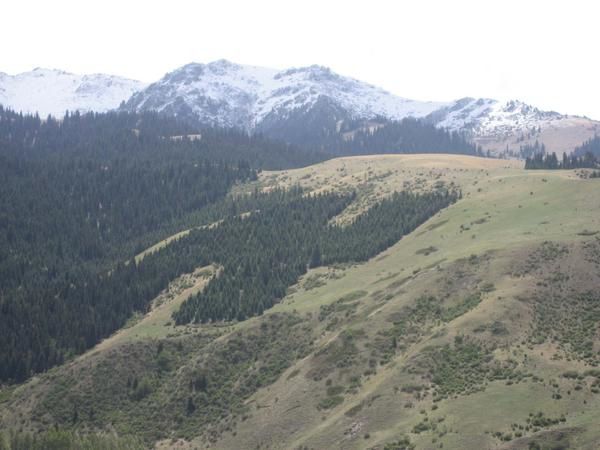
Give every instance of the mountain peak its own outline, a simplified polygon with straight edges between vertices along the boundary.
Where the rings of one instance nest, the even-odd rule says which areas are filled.
[[[252,130],[269,115],[272,121],[274,113],[286,118],[294,110],[305,110],[315,106],[320,99],[326,98],[329,102],[346,111],[348,116],[354,118],[370,118],[382,116],[394,119],[401,119],[408,116],[422,117],[445,104],[428,102],[416,102],[401,98],[366,83],[334,73],[329,67],[317,65],[281,70],[237,64],[226,60],[218,60],[206,64],[192,63],[177,69],[135,96],[127,103],[126,108],[132,110],[155,109],[180,115],[186,115],[208,125],[233,126]]]
[[[219,68],[238,68],[242,67],[242,66],[236,63],[234,63],[226,59],[217,59],[219,60],[212,61],[206,64],[208,67]]]
[[[91,111],[102,112],[117,108],[122,101],[126,100],[136,91],[146,86],[141,82],[111,75],[98,74],[84,75],[79,75],[56,69],[37,67],[32,70],[14,75],[5,75],[0,77],[0,103],[18,111],[29,113],[38,113],[42,116],[52,115],[61,117],[67,110],[84,112]]]

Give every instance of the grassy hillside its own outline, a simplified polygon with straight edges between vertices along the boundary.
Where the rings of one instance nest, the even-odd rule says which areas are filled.
[[[335,220],[345,224],[380,198],[400,189],[427,190],[441,182],[462,189],[463,198],[434,217],[386,251],[364,264],[311,269],[282,301],[262,316],[239,323],[174,327],[168,316],[192,289],[198,290],[215,269],[203,269],[178,281],[156,301],[154,311],[79,358],[0,395],[0,427],[35,431],[56,425],[77,430],[109,429],[123,435],[134,434],[161,448],[341,448],[418,449],[547,448],[598,448],[600,441],[600,338],[598,328],[600,317],[600,179],[581,179],[572,171],[524,171],[519,162],[444,155],[388,155],[337,159],[302,169],[262,173],[256,183],[235,188],[241,191],[299,184],[312,191],[357,189],[356,201]]]

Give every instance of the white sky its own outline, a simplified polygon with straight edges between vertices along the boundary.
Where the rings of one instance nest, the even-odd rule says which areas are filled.
[[[166,1],[94,0],[2,0],[0,22],[0,71],[13,74],[41,67],[58,68],[77,73],[104,72],[153,82],[169,71],[189,62],[207,62],[222,58],[240,63],[280,68],[318,64],[329,66],[334,71],[378,85],[398,95],[414,99],[446,101],[466,96],[506,99],[517,98],[542,108],[600,119],[600,0],[566,0],[561,1],[507,0],[426,0],[352,1],[172,0]]]

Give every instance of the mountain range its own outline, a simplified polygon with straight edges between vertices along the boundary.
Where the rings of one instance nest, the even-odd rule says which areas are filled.
[[[225,60],[219,60],[207,64],[191,63],[179,68],[150,84],[110,75],[76,75],[62,71],[39,68],[13,76],[0,73],[0,103],[19,111],[60,116],[67,110],[93,111],[102,112],[115,109],[140,112],[150,110],[160,111],[203,125],[238,128],[252,132],[259,131],[269,136],[300,144],[319,134],[343,133],[351,137],[353,131],[411,117],[424,119],[440,127],[465,133],[484,148],[496,153],[508,150],[516,153],[521,145],[530,144],[537,140],[553,152],[570,151],[577,145],[596,134],[600,123],[587,118],[545,111],[516,100],[505,102],[484,98],[464,98],[449,102],[418,101],[398,96],[370,84],[337,74],[328,68],[318,65],[281,70],[236,64]]]
[[[0,106],[0,450],[94,449],[137,450],[149,449],[482,450],[600,449],[600,162],[600,136],[574,151],[580,158],[536,154],[524,161],[511,157],[530,141],[567,147],[597,125],[589,119],[545,112],[523,103],[470,98],[434,104],[405,99],[319,66],[279,71],[219,62],[187,65],[151,85],[100,75],[86,77],[45,69],[4,79],[2,98],[15,108],[57,113],[57,119],[25,115]],[[506,159],[482,157],[476,142],[517,150]],[[105,111],[109,113],[63,114],[63,110]]]

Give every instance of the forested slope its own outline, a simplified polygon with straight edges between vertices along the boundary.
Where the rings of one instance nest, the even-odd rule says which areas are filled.
[[[246,136],[232,130],[207,130],[197,139],[180,137],[197,131],[172,119],[149,113],[140,115],[123,113],[68,115],[61,121],[22,115],[0,108],[0,307],[2,311],[0,331],[0,380],[23,380],[35,372],[44,370],[89,347],[121,326],[134,311],[143,311],[155,293],[143,291],[132,292],[128,287],[130,274],[115,269],[150,242],[200,218],[191,219],[191,215],[223,198],[234,184],[255,179],[262,158],[288,167],[297,163],[285,157],[292,154],[288,146]],[[307,156],[300,151],[291,159]],[[252,163],[242,157],[254,157]]]
[[[304,273],[310,256],[313,264],[364,260],[390,245],[437,210],[455,200],[454,194],[446,193],[439,197],[398,196],[379,209],[376,216],[389,215],[381,223],[372,223],[374,211],[345,229],[328,228],[326,223],[351,201],[351,197],[300,198],[301,193],[225,198],[235,184],[256,180],[258,171],[275,167],[292,168],[325,158],[325,152],[309,150],[232,130],[199,128],[156,113],[67,114],[61,121],[16,113],[0,108],[0,254],[0,348],[0,381],[20,381],[60,363],[90,347],[122,326],[133,313],[146,311],[151,300],[173,279],[204,264],[219,263],[225,266],[224,276],[184,306],[176,321],[240,319],[262,312],[285,294],[285,289]],[[403,151],[419,151],[456,140],[456,151],[465,141],[425,124],[407,121],[398,126]],[[127,263],[133,256],[154,243],[181,230],[196,228],[187,238],[138,265]],[[206,230],[198,227],[229,217],[221,227]],[[233,216],[263,209],[265,214],[255,214],[245,221]],[[247,301],[233,301],[232,291],[241,288]],[[271,236],[271,242],[251,239],[259,233]],[[377,133],[363,138],[386,145]],[[370,144],[361,141],[364,147],[344,151],[365,152]],[[287,254],[272,250],[277,245],[288,250]],[[367,234],[370,239],[358,243]]]

